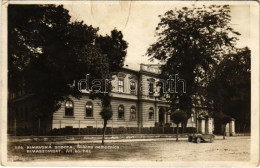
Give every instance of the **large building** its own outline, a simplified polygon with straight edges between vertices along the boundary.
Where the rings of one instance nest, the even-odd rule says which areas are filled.
[[[157,94],[157,88],[156,83],[158,80],[158,74],[160,74],[160,65],[150,65],[140,64],[140,70],[135,70],[125,67],[118,73],[112,77],[112,99],[111,106],[112,104],[113,115],[111,119],[108,123],[108,127],[132,127],[141,128],[158,126],[173,125],[170,119],[169,112],[169,105],[165,98],[159,98]],[[96,99],[96,100],[89,99],[87,92],[80,100],[73,98],[69,101],[64,102],[61,108],[53,114],[52,128],[62,128],[67,126],[71,126],[74,128],[91,126],[94,127],[103,127],[103,121],[100,115],[101,107],[100,100]],[[195,127],[194,119],[192,114],[192,118],[190,118],[187,127]]]
[[[176,125],[170,121],[169,103],[167,102],[165,97],[158,97],[158,89],[156,83],[159,81],[158,76],[160,73],[160,65],[154,64],[141,64],[139,69],[135,69],[125,66],[122,70],[112,77],[112,102],[111,102],[113,113],[112,119],[108,121],[107,127],[112,128],[119,128],[123,127],[128,128],[136,128],[137,130],[154,127],[175,127]],[[81,98],[79,99],[72,97],[67,101],[63,102],[60,109],[53,113],[53,117],[43,120],[32,120],[33,110],[33,96],[26,94],[22,90],[19,97],[11,95],[9,96],[12,104],[8,110],[8,128],[9,132],[16,132],[20,129],[29,131],[35,129],[31,132],[36,132],[40,130],[45,134],[54,129],[73,128],[103,128],[103,121],[100,114],[101,108],[101,103],[99,99],[94,100],[90,99],[87,92],[83,94]],[[195,109],[188,121],[187,127],[192,128],[196,128],[196,121]]]

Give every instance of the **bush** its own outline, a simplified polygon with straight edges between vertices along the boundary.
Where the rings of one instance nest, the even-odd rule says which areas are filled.
[[[124,134],[128,133],[126,128],[124,127],[120,127],[118,128],[114,128],[114,134]]]
[[[164,126],[166,127],[147,127],[141,128],[141,134],[176,134],[177,127]],[[112,130],[111,126],[106,128],[106,134],[111,136],[113,130],[113,132],[113,134],[139,134],[139,128],[137,127],[127,127],[129,128],[124,127],[112,128],[114,129]],[[50,135],[57,136],[60,135],[78,135],[78,128],[68,128],[56,129],[57,128],[54,129],[47,134]],[[103,128],[98,128],[88,127],[86,128],[81,128],[80,131],[80,135],[102,135]],[[187,127],[184,133],[194,133],[196,132],[196,128],[192,127]],[[26,133],[22,131],[24,130],[19,130],[19,134],[17,135],[25,135]],[[180,128],[179,132],[182,133],[182,128]],[[70,134],[67,133],[69,132]]]
[[[139,131],[137,127],[128,127],[127,129],[127,133],[130,134],[137,134]]]
[[[103,133],[103,128],[97,128],[97,135],[102,135]]]
[[[148,127],[149,128],[145,127],[143,128],[141,128],[141,134],[150,134],[151,132],[150,133],[150,128]]]
[[[111,127],[107,127],[105,133],[107,135],[111,135],[112,133],[112,128]]]

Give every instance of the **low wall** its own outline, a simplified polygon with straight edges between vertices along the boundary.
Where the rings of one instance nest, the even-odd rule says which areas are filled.
[[[166,126],[168,127],[145,127],[141,128],[135,127],[116,127],[118,128],[107,127],[106,130],[105,134],[107,135],[111,135],[130,134],[176,134],[178,128],[174,127]],[[48,134],[40,134],[42,133],[37,134],[33,134],[28,130],[19,129],[17,133],[18,136],[22,136],[39,135],[59,136],[62,135],[102,135],[104,129],[100,128],[96,128],[91,126],[89,126],[85,128],[77,128],[69,127],[57,129],[55,128],[47,133]],[[196,132],[196,128],[192,127],[188,127],[183,131],[182,128],[179,128],[179,133],[194,133]]]

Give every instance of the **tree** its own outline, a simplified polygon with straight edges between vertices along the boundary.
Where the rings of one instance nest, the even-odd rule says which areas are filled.
[[[179,125],[180,123],[184,123],[187,119],[187,115],[186,112],[185,112],[182,110],[178,109],[176,110],[172,113],[170,117],[171,117],[172,122],[174,122],[177,126],[177,132],[176,141],[178,141],[179,129]]]
[[[96,41],[97,46],[103,51],[100,51],[106,55],[106,56],[102,62],[104,61],[108,63],[109,66],[105,76],[103,76],[102,80],[111,79],[113,74],[118,72],[117,71],[123,66],[124,59],[126,55],[126,50],[128,46],[127,42],[123,40],[123,35],[121,31],[118,31],[115,29],[111,31],[111,37],[107,35],[105,37],[101,36],[98,37]],[[104,122],[103,127],[102,145],[104,145],[105,135],[105,134],[107,123],[111,118],[113,114],[112,108],[111,105],[111,97],[110,93],[112,89],[112,86],[110,82],[103,84],[106,89],[107,87],[107,92],[105,93],[97,93],[91,94],[91,98],[99,97],[97,98],[101,99],[102,105],[102,109],[100,113]]]
[[[106,54],[109,62],[110,68],[110,72],[114,72],[121,68],[123,66],[126,54],[126,50],[128,46],[127,42],[123,40],[123,33],[115,29],[113,31],[112,29],[110,36],[106,35],[107,36],[100,36],[98,37],[96,42],[98,46],[102,49],[102,52]]]
[[[111,105],[111,96],[109,94],[105,94],[102,100],[102,112],[101,110],[100,114],[102,117],[104,121],[103,128],[102,144],[103,145],[104,145],[105,135],[106,128],[108,120],[110,120],[113,114],[112,108]]]
[[[150,60],[157,59],[164,63],[162,66],[162,71],[161,78],[167,80],[170,75],[178,74],[180,78],[186,80],[186,93],[182,92],[180,88],[182,86],[177,87],[174,93],[170,93],[170,100],[172,108],[184,110],[188,115],[187,119],[191,116],[192,100],[192,96],[198,92],[198,88],[204,87],[207,82],[209,73],[212,67],[218,63],[221,59],[221,55],[225,54],[234,48],[239,33],[233,30],[233,29],[230,25],[230,9],[228,5],[221,6],[217,5],[205,6],[202,7],[196,7],[194,6],[190,8],[185,7],[178,9],[167,11],[164,15],[160,16],[160,21],[156,29],[157,42],[151,45],[146,54],[152,59]]]
[[[86,74],[90,74],[90,80],[95,79],[110,79],[113,71],[117,71],[122,67],[126,54],[127,42],[123,40],[122,32],[115,29],[111,31],[111,36],[108,35],[104,36],[98,35],[98,28],[94,28],[85,24],[81,21],[71,22],[68,10],[64,9],[62,5],[58,6],[52,5],[9,5],[8,8],[8,68],[9,92],[15,92],[21,89],[21,87],[26,86],[30,93],[34,93],[34,98],[37,102],[37,112],[36,116],[51,122],[52,113],[59,109],[63,101],[71,98],[70,96],[80,98],[82,94],[78,89],[77,83],[80,79],[85,78]],[[91,93],[91,98],[100,98],[103,104],[105,95],[99,94]],[[111,46],[107,46],[98,41],[104,38]]]
[[[67,44],[68,42],[65,37],[68,31],[70,17],[67,10],[66,10],[61,6],[47,5],[49,6],[35,5],[10,5],[8,8],[8,16],[9,20],[8,25],[8,69],[9,91],[16,92],[26,86],[28,91],[35,94],[34,98],[39,102],[34,110],[36,111],[35,118],[41,118],[51,122],[51,112],[57,110],[59,107],[59,102],[65,99],[66,95],[75,92],[72,88],[67,85],[65,85],[73,82],[71,74],[63,75],[63,73],[70,72],[69,69],[72,69],[71,64],[64,65],[69,62],[75,62],[76,59],[69,54]]]
[[[251,103],[251,72],[250,63],[251,53],[250,49],[246,47],[247,48],[238,49],[233,53],[228,54],[224,56],[223,60],[215,67],[207,86],[208,99],[213,102],[213,105],[215,113],[222,113],[226,115],[230,116],[236,119],[236,128],[238,128],[238,131],[242,131],[245,132],[245,128],[250,129],[250,121],[251,111],[250,107]]]

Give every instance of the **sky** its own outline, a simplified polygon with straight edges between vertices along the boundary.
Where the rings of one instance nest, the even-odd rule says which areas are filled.
[[[124,38],[128,43],[127,56],[124,63],[135,67],[141,63],[151,63],[145,55],[148,47],[156,41],[157,37],[155,37],[155,29],[159,22],[160,21],[158,15],[162,15],[168,10],[185,6],[190,7],[192,2],[183,2],[179,3],[172,1],[149,1],[151,2],[143,1],[86,1],[88,2],[73,3],[69,3],[63,6],[70,11],[69,12],[72,17],[72,21],[79,21],[83,20],[87,25],[91,25],[94,27],[99,27],[99,33],[103,35],[108,34],[115,28],[123,32]],[[237,47],[243,47],[248,46],[250,42],[250,6],[244,5],[231,5],[231,24],[235,30],[241,33],[241,35]],[[203,4],[195,2],[195,6],[199,6]]]

